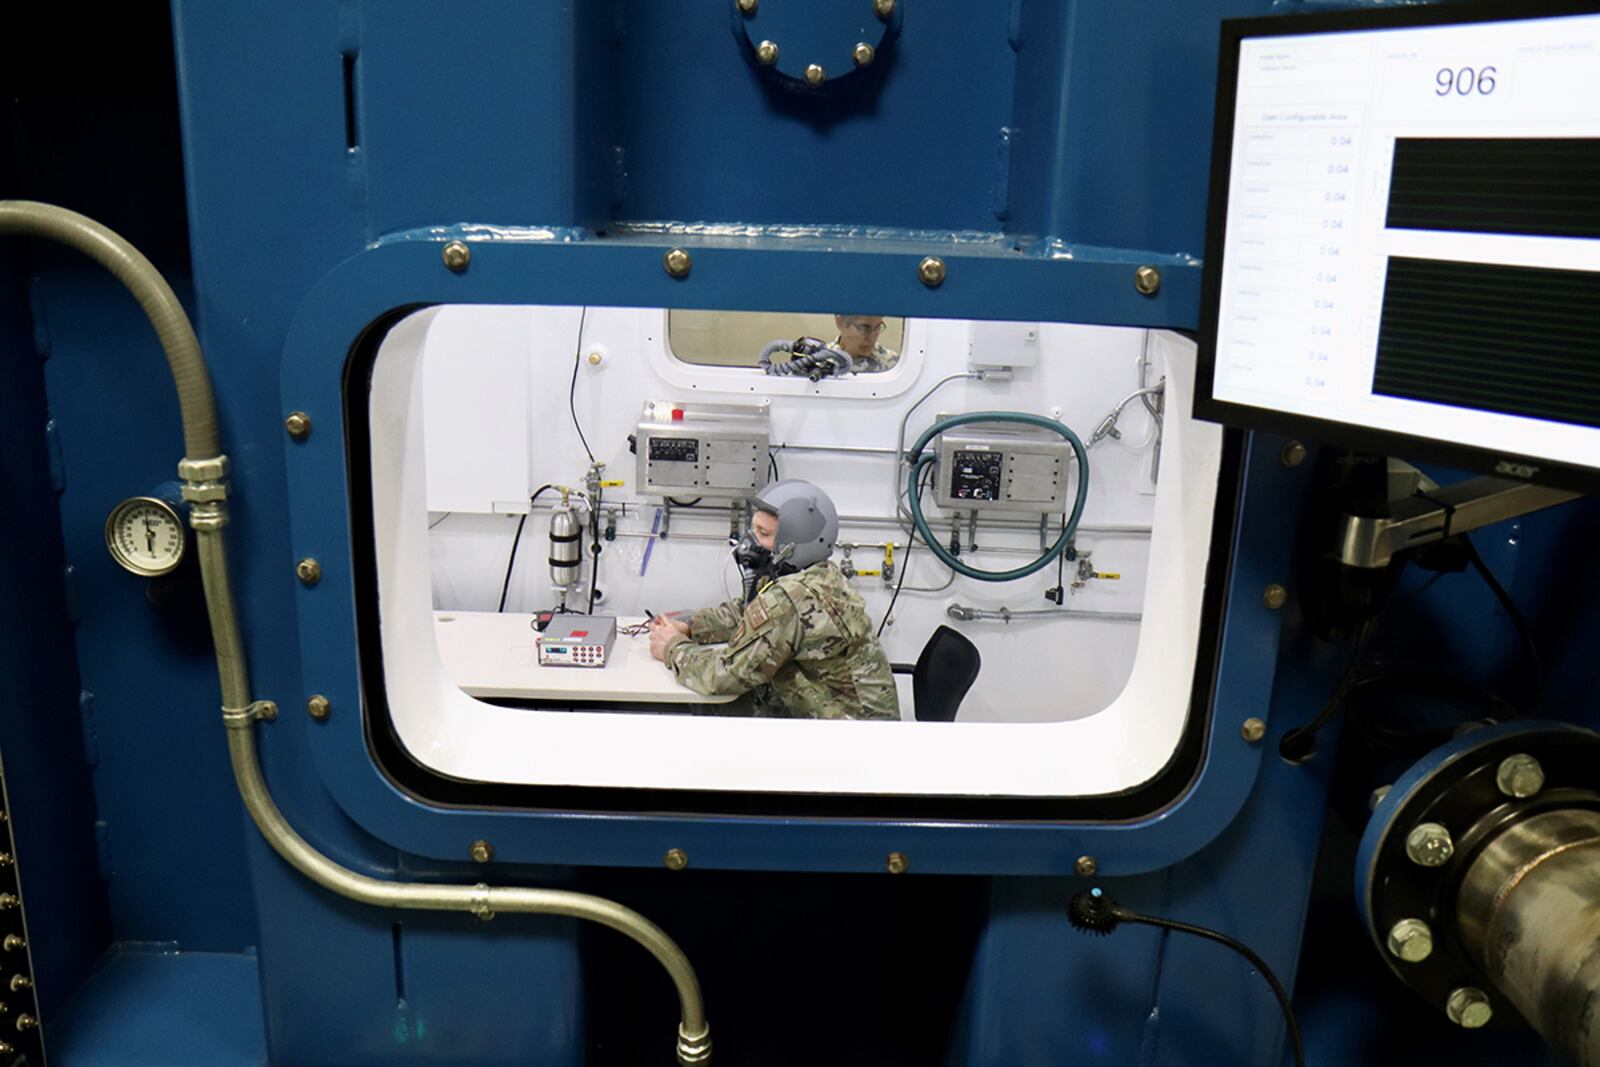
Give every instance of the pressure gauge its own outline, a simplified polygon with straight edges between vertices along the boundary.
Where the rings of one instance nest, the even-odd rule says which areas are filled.
[[[158,577],[172,572],[183,560],[186,547],[186,536],[182,517],[173,505],[156,497],[136,496],[122,501],[113,508],[106,522],[105,535],[108,548],[114,560],[129,572],[146,577]]]

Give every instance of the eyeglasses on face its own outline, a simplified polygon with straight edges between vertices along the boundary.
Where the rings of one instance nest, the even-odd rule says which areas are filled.
[[[886,323],[880,322],[875,325],[859,321],[853,321],[845,324],[845,328],[863,337],[875,338],[885,329]]]

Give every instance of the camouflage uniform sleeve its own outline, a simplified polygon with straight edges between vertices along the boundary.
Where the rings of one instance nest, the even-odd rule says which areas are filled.
[[[742,607],[730,600],[723,604],[703,609],[695,613],[690,620],[690,640],[702,644],[714,644],[728,641],[739,628],[744,612]]]
[[[756,597],[745,610],[739,626],[725,647],[708,647],[680,637],[669,641],[663,659],[683,685],[703,695],[730,695],[743,693],[769,682],[792,658],[801,636],[799,617],[786,593],[774,586]]]

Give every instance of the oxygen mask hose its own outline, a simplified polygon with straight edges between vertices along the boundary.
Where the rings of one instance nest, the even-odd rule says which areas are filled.
[[[938,421],[922,434],[910,449],[906,461],[911,467],[911,485],[917,485],[919,476],[937,460],[937,452],[924,452],[931,439],[953,428],[974,423],[1008,422],[1047,429],[1062,436],[1073,449],[1077,461],[1078,475],[1074,504],[1060,535],[1053,544],[1029,564],[1002,572],[982,570],[964,563],[940,541],[930,528],[923,513],[919,492],[909,493],[907,497],[916,530],[932,552],[954,572],[979,580],[995,582],[1010,581],[1031,575],[1046,566],[1068,547],[1080,522],[1086,499],[1089,481],[1089,466],[1085,446],[1072,430],[1057,420],[1026,412],[989,411],[960,414]]]

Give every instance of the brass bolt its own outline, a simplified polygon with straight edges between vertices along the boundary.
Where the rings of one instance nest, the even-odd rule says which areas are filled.
[[[1369,797],[1369,810],[1375,811],[1392,789],[1392,785],[1384,785],[1375,788],[1371,793]]]
[[[15,1025],[16,1029],[20,1032],[25,1032],[34,1029],[37,1025],[37,1021],[31,1014],[23,1013],[16,1018]]]
[[[1098,871],[1098,863],[1093,856],[1085,855],[1079,857],[1075,864],[1076,873],[1081,877],[1094,877]]]
[[[7,951],[14,951],[26,947],[27,943],[21,936],[14,934],[7,934],[0,943],[0,947]]]
[[[896,875],[905,873],[909,866],[909,862],[904,853],[897,851],[891,851],[886,858],[885,866],[888,873]]]
[[[1307,447],[1299,441],[1290,441],[1281,449],[1280,457],[1284,467],[1295,468],[1301,465],[1307,457]]]
[[[869,44],[865,42],[860,42],[855,45],[852,54],[855,64],[858,68],[870,65],[875,57],[875,49]]]
[[[0,852],[0,867],[8,867],[12,865],[13,859],[10,853]]]
[[[301,411],[293,411],[285,418],[285,429],[294,440],[303,441],[309,436],[312,428],[312,421],[309,415]]]
[[[680,848],[675,847],[667,850],[662,860],[667,869],[674,871],[680,871],[686,868],[688,864],[688,857],[685,851]]]
[[[320,581],[321,575],[320,564],[313,558],[308,557],[299,561],[296,566],[295,572],[300,581],[307,586],[314,586]]]
[[[895,0],[874,0],[874,8],[875,12],[880,19],[887,20],[893,13],[895,6]]]
[[[825,82],[826,74],[824,69],[821,65],[813,63],[808,65],[805,70],[805,79],[807,83],[813,86],[817,86]]]
[[[469,247],[463,241],[455,240],[446,244],[442,251],[442,259],[444,264],[449,270],[459,273],[465,270],[469,265],[471,254]]]
[[[1247,742],[1253,744],[1260,742],[1266,733],[1266,725],[1260,717],[1249,717],[1241,724],[1241,737]]]
[[[9,988],[14,992],[18,992],[32,987],[32,982],[28,977],[22,974],[16,974],[10,979]]]
[[[770,40],[762,40],[758,45],[756,50],[757,58],[762,65],[771,66],[776,63],[779,55],[779,49],[776,43]]]
[[[20,903],[18,899],[15,895],[8,893],[0,893],[0,910],[11,910],[16,908]]]
[[[0,1040],[0,1055],[5,1055],[14,1051],[14,1047],[10,1045],[2,1040]]]
[[[331,704],[326,696],[319,694],[313,694],[307,701],[307,711],[314,720],[321,721],[326,721],[331,713]]]
[[[672,277],[678,279],[686,277],[690,272],[692,261],[689,253],[681,248],[674,248],[665,253],[663,260],[664,269]]]
[[[1281,609],[1286,603],[1288,594],[1286,588],[1282,584],[1274,583],[1266,587],[1263,593],[1263,605],[1272,610]]]
[[[479,839],[471,843],[469,854],[474,861],[481,864],[490,862],[494,856],[494,849],[488,841]]]
[[[918,268],[918,274],[921,281],[930,288],[938,288],[945,280],[947,275],[945,263],[940,257],[929,256],[922,259]]]
[[[251,707],[257,718],[263,721],[275,721],[278,716],[278,708],[275,702],[268,700],[261,700],[253,703]]]
[[[597,351],[591,351],[587,357],[587,362],[592,366],[597,366],[601,364],[603,360],[602,354]]]
[[[754,14],[758,5],[758,0],[736,0],[739,11],[748,16]]]
[[[1159,290],[1161,279],[1160,271],[1155,267],[1148,265],[1142,265],[1136,269],[1134,276],[1134,286],[1139,293],[1148,296],[1154,295]]]

